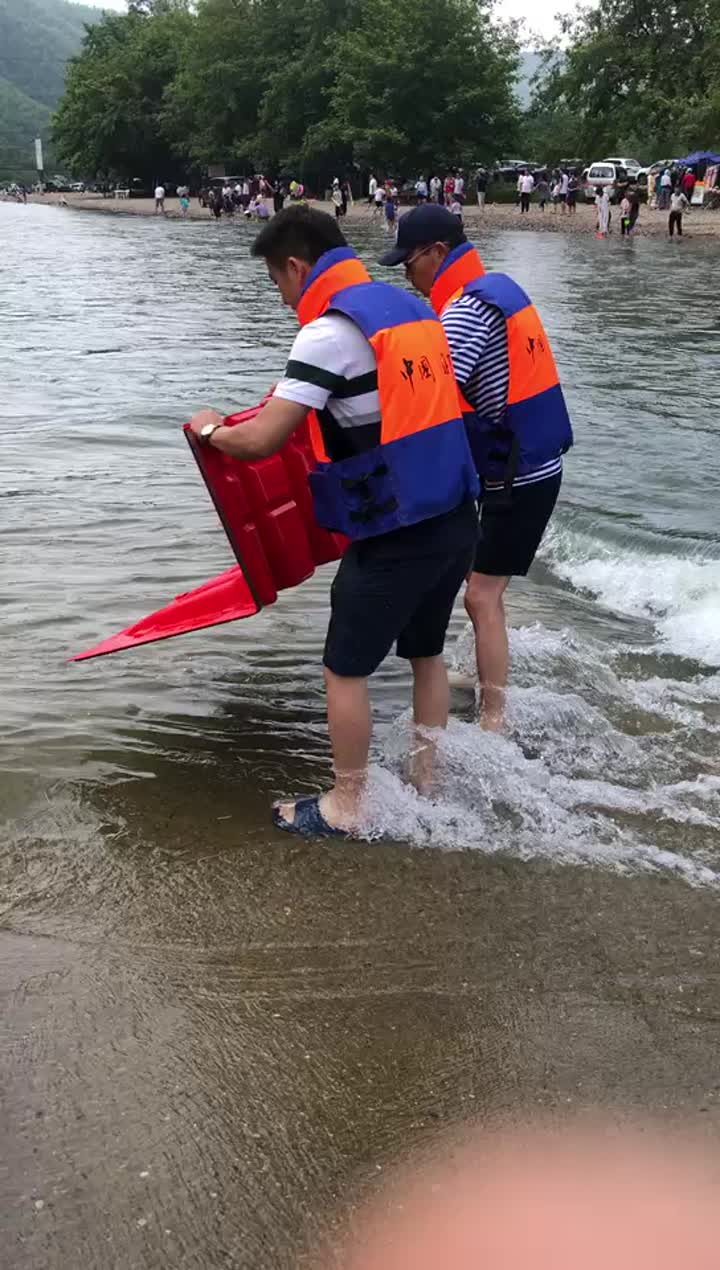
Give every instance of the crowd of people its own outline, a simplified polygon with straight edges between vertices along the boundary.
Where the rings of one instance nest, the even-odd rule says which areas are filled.
[[[532,196],[537,198],[539,208],[543,213],[548,203],[553,213],[561,212],[569,215],[576,212],[581,186],[580,178],[575,170],[557,168],[550,172],[543,170],[533,172],[528,169],[523,169],[519,172],[517,180],[517,190],[518,202],[521,214],[529,212]]]
[[[198,196],[201,207],[205,207],[215,219],[242,214],[248,219],[267,220],[271,216],[270,203],[274,212],[280,211],[289,197],[299,202],[305,191],[299,183],[280,180],[273,183],[263,173],[249,177],[227,178],[201,188]]]

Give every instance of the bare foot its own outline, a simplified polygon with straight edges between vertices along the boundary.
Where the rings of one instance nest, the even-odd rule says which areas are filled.
[[[482,711],[479,720],[479,724],[482,730],[497,733],[504,733],[506,729],[504,715],[500,713]]]

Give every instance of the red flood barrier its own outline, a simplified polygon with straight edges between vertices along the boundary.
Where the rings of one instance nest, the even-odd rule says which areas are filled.
[[[242,462],[198,441],[187,425],[183,429],[238,563],[218,577],[173,600],[169,605],[70,660],[81,661],[255,615],[259,610],[276,602],[279,591],[298,585],[313,574],[317,566],[340,558],[347,544],[346,538],[320,528],[315,519],[308,477],[315,464],[306,423],[277,455],[254,462]],[[262,405],[224,419],[226,426],[240,426],[257,415]]]

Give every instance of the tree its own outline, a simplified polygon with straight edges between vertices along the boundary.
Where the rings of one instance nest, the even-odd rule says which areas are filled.
[[[53,133],[58,152],[74,171],[88,174],[105,173],[128,179],[138,175],[147,184],[183,171],[186,158],[174,151],[163,125],[163,103],[165,91],[178,70],[181,53],[192,29],[193,18],[184,6],[166,4],[149,13],[134,9],[123,15],[109,13],[87,33],[81,53],[70,62],[65,94],[55,115]]]
[[[307,155],[334,146],[346,146],[359,166],[371,163],[395,172],[414,172],[451,164],[491,161],[516,142],[519,115],[513,92],[518,50],[510,31],[490,23],[488,3],[471,0],[364,0],[354,24],[334,40],[331,61],[332,77],[328,86],[326,115],[309,130],[304,146]]]
[[[560,57],[550,49],[546,54],[546,71],[535,93],[534,109],[574,111],[577,120],[576,149],[590,157],[601,153],[637,151],[649,158],[693,148],[717,146],[720,135],[720,89],[716,72],[720,53],[720,0],[601,0],[595,7],[581,9],[564,19],[563,26],[569,47]]]

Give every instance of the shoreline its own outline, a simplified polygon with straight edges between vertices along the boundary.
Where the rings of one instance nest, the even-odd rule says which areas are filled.
[[[518,230],[522,232],[594,233],[595,209],[592,204],[580,203],[575,214],[550,211],[549,206],[543,213],[535,203],[528,214],[521,214],[515,204],[488,203],[482,210],[470,202],[464,209],[464,222],[474,233],[481,229]],[[107,214],[155,217],[154,201],[150,199],[106,199],[92,195],[68,194],[63,196],[50,194],[40,195],[35,194],[28,197],[28,202]],[[685,238],[720,238],[720,212],[694,207],[684,218]],[[632,237],[667,237],[668,213],[642,205],[639,222]],[[371,215],[366,202],[356,202],[342,222],[347,225],[369,223]],[[211,221],[215,218],[193,198],[187,219]],[[166,219],[182,220],[177,198],[173,197],[167,201]],[[321,210],[332,212],[333,206],[328,202],[317,200],[311,204]],[[613,207],[613,228],[619,238],[619,210]]]

